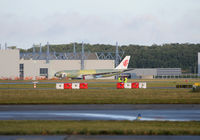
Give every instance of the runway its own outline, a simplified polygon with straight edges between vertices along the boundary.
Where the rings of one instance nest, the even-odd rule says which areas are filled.
[[[80,108],[77,106],[70,105],[70,107],[65,107],[67,106],[66,104],[63,108],[61,104],[60,106],[61,108],[57,109],[58,107],[53,108],[53,105],[48,108],[48,105],[44,106],[41,105],[37,107],[26,105],[28,106],[24,105],[22,106],[0,106],[0,120],[124,120],[133,121],[137,119],[139,113],[140,115],[141,113],[141,120],[148,121],[200,121],[200,110],[199,106],[197,107],[186,107],[185,109],[183,105],[182,109],[179,105],[177,109],[176,108],[175,104],[173,109],[171,108],[172,106],[168,108],[166,107],[160,107],[162,108],[157,107],[157,109],[150,108],[150,109],[146,108],[143,106],[141,110],[139,107],[136,109],[130,107],[127,108],[125,107],[129,105],[122,105],[122,107],[113,105],[107,109],[105,104],[104,107],[99,107],[97,106],[102,106],[100,105],[93,105],[93,107],[89,106],[89,108],[87,108],[87,104],[85,107]],[[98,108],[96,109],[95,110],[95,106]]]

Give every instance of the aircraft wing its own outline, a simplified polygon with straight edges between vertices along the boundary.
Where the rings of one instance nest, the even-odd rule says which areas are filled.
[[[128,68],[130,69],[126,69],[122,72],[125,72],[130,71],[135,69],[133,68]]]

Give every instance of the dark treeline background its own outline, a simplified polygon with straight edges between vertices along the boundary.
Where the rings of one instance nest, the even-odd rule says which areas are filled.
[[[131,55],[131,59],[130,61],[129,68],[182,68],[183,72],[192,73],[197,73],[197,63],[198,59],[197,55],[200,50],[200,44],[190,44],[188,43],[184,44],[172,43],[174,44],[169,44],[157,45],[155,44],[150,46],[134,45],[124,45],[119,47],[119,52],[124,52],[123,56],[130,55]],[[98,44],[90,45],[92,44],[84,44],[85,48],[85,52],[115,52],[116,47],[114,45]],[[72,44],[51,45],[50,46],[50,52],[73,52],[73,45],[75,44],[70,43]],[[76,43],[76,50],[77,52],[81,52],[81,43]],[[27,50],[25,50],[21,49],[21,52],[31,52],[34,50],[31,48]],[[47,46],[43,46],[42,52],[46,51]],[[39,46],[36,46],[36,51],[39,52]]]

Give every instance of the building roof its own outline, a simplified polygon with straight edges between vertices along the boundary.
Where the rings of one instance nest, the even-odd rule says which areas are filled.
[[[20,59],[29,60],[31,59],[36,60],[80,60],[82,56],[81,57],[81,53],[60,53],[52,52],[54,53],[50,52],[52,53],[20,53]],[[98,58],[97,54],[95,53],[83,53],[85,54],[85,58],[83,59],[92,60],[97,60]]]

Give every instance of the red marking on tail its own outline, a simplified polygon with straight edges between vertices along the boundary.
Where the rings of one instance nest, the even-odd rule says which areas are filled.
[[[128,64],[128,60],[126,60],[123,62],[123,66],[126,67]]]

